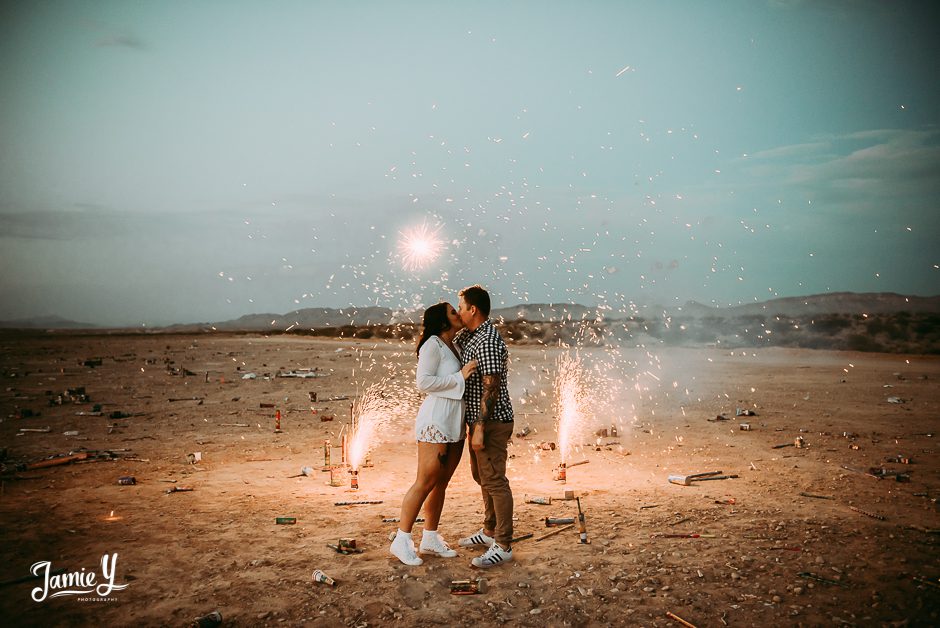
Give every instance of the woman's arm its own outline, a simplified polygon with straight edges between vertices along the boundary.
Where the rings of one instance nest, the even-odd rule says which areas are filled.
[[[441,361],[441,346],[437,340],[427,340],[421,349],[419,355],[416,378],[416,384],[419,391],[441,397],[456,399],[462,399],[465,387],[464,375],[459,371],[443,375],[438,375]]]

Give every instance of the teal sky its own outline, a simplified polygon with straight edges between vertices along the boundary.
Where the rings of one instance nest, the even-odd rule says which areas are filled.
[[[940,295],[940,103],[935,3],[875,0],[591,2],[121,2],[78,1],[3,3],[0,21],[0,320],[52,314],[86,322],[131,325],[223,320],[249,313],[368,304],[398,308],[434,303],[470,283],[486,284],[499,304],[569,301],[613,306],[694,301],[722,305],[831,291]],[[424,222],[436,228],[447,248],[433,264],[417,271],[405,270],[396,247],[402,231]]]

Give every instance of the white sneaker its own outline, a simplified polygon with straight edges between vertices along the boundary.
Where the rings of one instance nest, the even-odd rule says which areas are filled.
[[[467,537],[459,539],[458,544],[461,547],[483,546],[490,547],[495,543],[495,539],[485,534],[482,528],[476,533]]]
[[[512,561],[513,556],[511,549],[507,551],[494,542],[492,546],[481,556],[472,559],[471,564],[476,567],[481,568],[488,568]]]
[[[417,566],[422,564],[423,560],[417,556],[413,540],[410,534],[404,532],[399,530],[391,544],[390,549],[390,553],[399,559],[403,564],[411,566]]]
[[[458,555],[457,551],[450,548],[446,542],[435,532],[424,530],[419,550],[419,554],[427,554],[434,555],[445,558],[452,558]]]

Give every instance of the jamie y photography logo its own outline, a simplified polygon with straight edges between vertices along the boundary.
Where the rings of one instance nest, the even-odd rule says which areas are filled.
[[[116,563],[118,554],[104,554],[101,560],[101,576],[104,581],[98,584],[98,573],[94,571],[87,571],[84,567],[79,571],[52,574],[51,561],[43,561],[34,563],[29,569],[34,577],[42,578],[43,585],[32,590],[32,599],[36,602],[41,602],[49,598],[74,595],[79,596],[91,596],[86,598],[79,598],[80,601],[109,601],[108,596],[114,591],[118,591],[127,588],[128,584],[118,585],[114,584]]]

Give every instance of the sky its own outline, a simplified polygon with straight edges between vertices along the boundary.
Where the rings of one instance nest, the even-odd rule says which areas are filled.
[[[627,311],[639,304],[676,305],[692,300],[717,306],[836,291],[940,295],[940,91],[936,74],[940,51],[934,2],[901,0],[756,0],[629,2],[318,2],[38,0],[1,4],[0,30],[0,321],[51,315],[94,324],[139,326],[229,320],[249,313],[283,313],[306,307],[381,306],[399,310],[455,300],[458,289],[479,282],[490,290],[495,306],[570,301]],[[403,243],[422,227],[440,248],[415,266]]]

